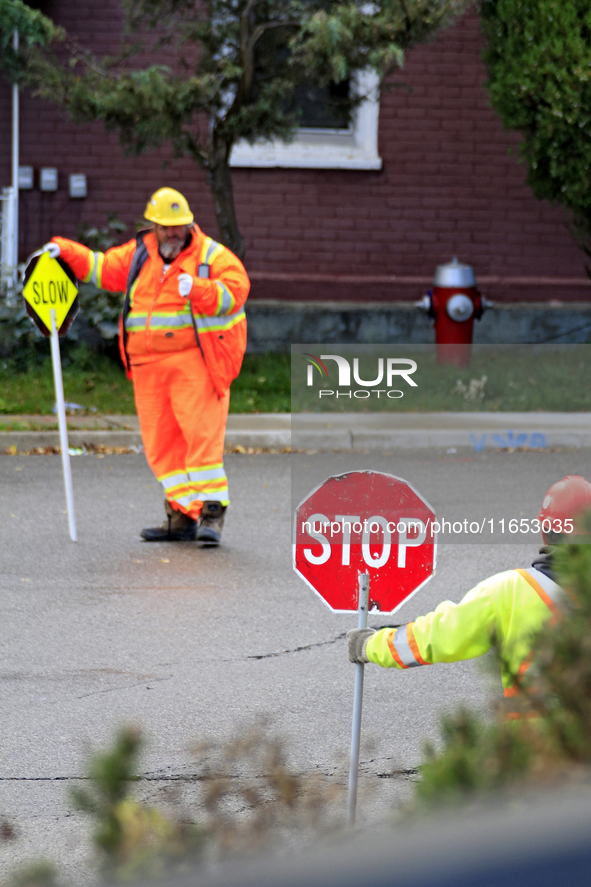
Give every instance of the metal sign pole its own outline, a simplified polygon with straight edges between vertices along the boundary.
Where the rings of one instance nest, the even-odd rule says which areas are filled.
[[[356,663],[356,668],[353,711],[351,751],[349,780],[347,824],[352,827],[355,823],[360,747],[360,740],[364,675],[364,664]],[[358,629],[362,629],[367,627],[369,592],[369,573],[359,573],[358,578],[359,584]]]
[[[66,418],[58,333],[56,321],[55,310],[51,308],[51,350],[59,429],[63,470],[70,536],[73,542],[77,541],[72,481]]]

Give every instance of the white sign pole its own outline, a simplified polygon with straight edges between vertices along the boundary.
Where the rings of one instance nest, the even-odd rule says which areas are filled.
[[[72,481],[66,418],[58,333],[56,321],[55,310],[51,308],[51,350],[59,429],[68,519],[70,536],[73,542],[77,541]]]
[[[360,747],[360,740],[364,675],[364,664],[356,663],[356,669],[354,695],[351,750],[348,799],[347,824],[352,827],[355,823]],[[359,574],[358,630],[367,627],[369,592],[369,573]]]

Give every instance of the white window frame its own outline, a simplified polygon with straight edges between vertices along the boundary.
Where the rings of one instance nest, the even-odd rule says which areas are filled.
[[[240,141],[234,146],[230,158],[230,167],[271,168],[307,168],[330,169],[379,170],[383,167],[378,152],[379,91],[379,79],[375,71],[367,70],[356,74],[352,80],[353,88],[365,97],[354,112],[350,126],[346,129],[299,128],[293,141],[288,143],[278,140],[261,141],[252,145],[245,141]]]

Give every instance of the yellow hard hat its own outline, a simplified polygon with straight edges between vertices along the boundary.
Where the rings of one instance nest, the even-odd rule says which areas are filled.
[[[144,215],[146,219],[160,225],[171,226],[190,224],[194,218],[186,199],[181,193],[172,188],[164,187],[155,192],[151,197],[146,207]]]

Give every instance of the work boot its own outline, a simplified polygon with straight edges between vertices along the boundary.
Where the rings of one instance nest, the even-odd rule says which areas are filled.
[[[143,529],[140,533],[141,537],[147,541],[193,541],[196,539],[197,527],[197,522],[182,512],[173,509],[168,501],[169,500],[165,500],[165,509],[167,516],[164,522],[160,527]]]
[[[210,545],[218,545],[221,540],[221,536],[224,520],[226,510],[226,506],[222,506],[220,502],[216,501],[206,501],[203,506],[197,531],[197,541]]]

